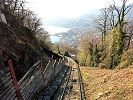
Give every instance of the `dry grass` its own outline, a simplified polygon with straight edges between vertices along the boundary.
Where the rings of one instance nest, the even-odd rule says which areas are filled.
[[[94,68],[88,67],[90,68],[85,67],[81,67],[81,71],[83,78],[85,90],[86,96],[87,96],[87,100],[133,100],[133,69],[131,68],[127,68],[119,70],[112,70],[106,69]]]

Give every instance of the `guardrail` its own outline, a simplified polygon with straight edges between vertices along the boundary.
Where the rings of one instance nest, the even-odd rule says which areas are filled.
[[[83,81],[80,69],[79,64],[78,66],[78,73],[80,86],[80,100],[86,100],[85,92],[84,88]]]
[[[81,66],[77,65],[78,74],[78,78],[80,89],[80,100],[86,100],[85,92],[84,87],[83,81],[80,69],[80,67]],[[71,58],[67,57],[68,61],[71,67],[72,65],[73,67],[74,63],[77,63]]]
[[[17,82],[15,73],[14,68],[12,62],[12,60],[8,60],[8,66],[5,66],[4,63],[1,62],[0,65],[0,99],[3,100],[31,100],[35,94],[41,90],[43,88],[47,86],[49,82],[53,80],[55,76],[59,75],[58,74],[64,66],[65,62],[65,58],[57,60],[49,60],[46,66],[44,66],[42,65],[42,61],[39,61],[32,66],[19,82]],[[2,52],[0,49],[0,54],[1,60],[2,62]]]

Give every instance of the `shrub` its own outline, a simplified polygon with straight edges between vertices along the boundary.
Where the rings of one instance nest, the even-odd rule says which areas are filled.
[[[133,64],[133,49],[129,49],[123,53],[121,57],[121,62],[116,68],[116,69],[120,69],[125,68]]]
[[[128,67],[129,64],[127,60],[125,61],[120,63],[116,68],[117,69],[122,69]]]
[[[123,62],[127,61],[129,66],[130,65],[133,63],[133,49],[129,49],[123,53],[121,58],[121,62]]]
[[[108,69],[108,66],[106,64],[100,63],[99,64],[99,68],[102,69]]]

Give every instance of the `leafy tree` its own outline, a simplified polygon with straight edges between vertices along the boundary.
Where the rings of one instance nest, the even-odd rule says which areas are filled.
[[[97,46],[97,42],[98,40],[97,36],[94,35],[95,31],[91,30],[92,31],[87,31],[89,32],[80,36],[80,41],[79,39],[80,43],[78,49],[79,49],[78,53],[78,57],[81,65],[86,66],[97,66],[97,65],[99,61],[98,53],[99,51]]]
[[[123,0],[122,3],[121,7],[117,7],[115,4],[115,0],[114,3],[110,8],[111,8],[110,14],[112,15],[109,15],[110,23],[110,24],[112,28],[111,30],[105,38],[106,38],[104,43],[105,47],[105,50],[103,50],[103,54],[104,53],[102,57],[104,58],[103,62],[108,65],[109,68],[113,68],[120,63],[121,56],[125,47],[125,40],[127,36],[126,36],[127,34],[125,30],[125,26],[127,22],[125,21],[125,17],[130,10],[131,9],[131,5],[127,6],[126,7],[127,0]]]

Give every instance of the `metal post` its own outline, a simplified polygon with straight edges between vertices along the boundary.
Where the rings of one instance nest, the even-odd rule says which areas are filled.
[[[50,76],[50,80],[53,80],[55,75],[55,71],[54,73],[56,61],[56,59],[53,64],[51,70],[52,68],[52,72]]]
[[[10,71],[13,82],[14,88],[15,88],[18,99],[19,100],[23,100],[21,95],[20,90],[16,77],[13,65],[11,58],[8,62],[9,67],[9,71]]]
[[[58,69],[57,73],[60,73],[60,65],[61,59],[59,59],[58,64]]]
[[[53,66],[53,74],[52,79],[54,79],[56,73],[55,73],[56,61],[55,59]]]
[[[43,71],[44,71],[42,64],[42,60],[40,63],[40,65],[41,75],[44,83],[45,85],[45,80]]]

